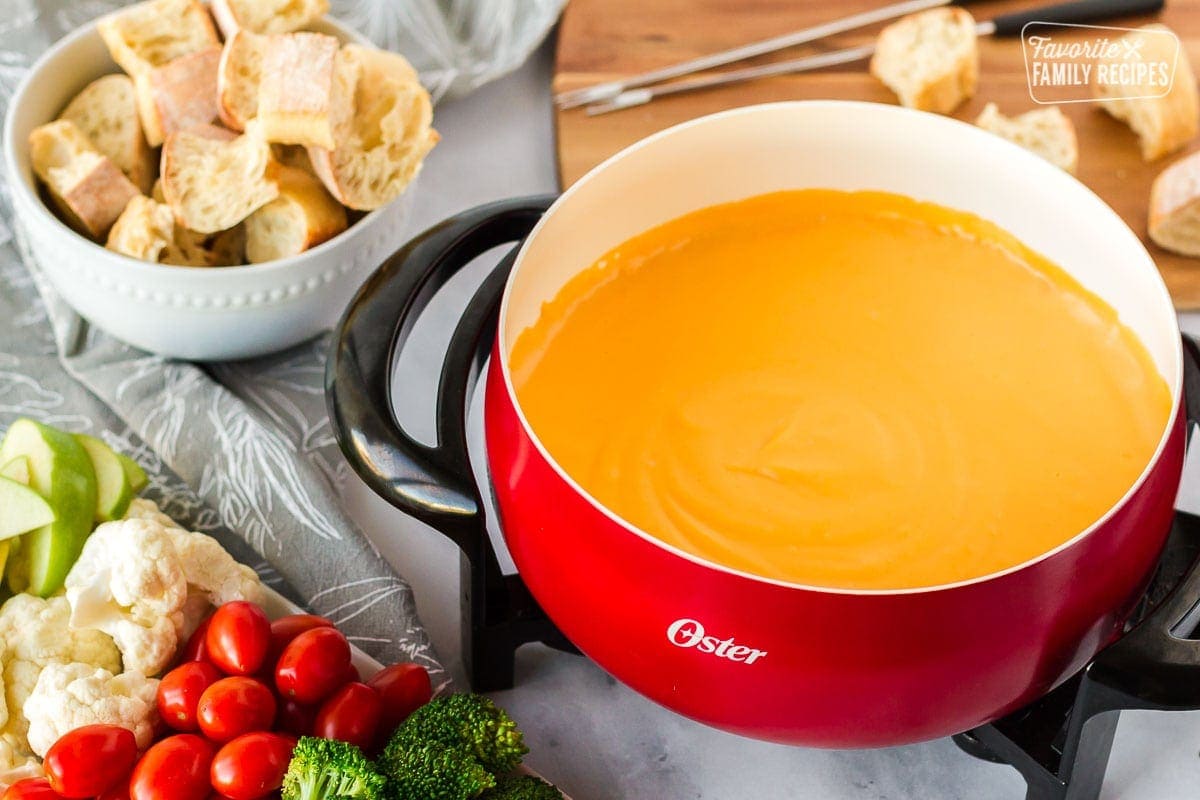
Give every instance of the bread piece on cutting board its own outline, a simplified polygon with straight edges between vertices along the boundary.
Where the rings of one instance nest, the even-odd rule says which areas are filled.
[[[220,47],[212,46],[174,59],[138,75],[136,79],[139,111],[147,141],[153,146],[161,145],[171,133],[201,125],[208,125],[218,120],[218,69],[222,51]]]
[[[155,67],[161,66],[179,57],[220,44],[212,20],[204,6],[197,0],[147,0],[101,17],[96,26],[115,62],[129,75],[136,78]]]
[[[974,18],[966,11],[956,6],[932,9],[904,17],[884,28],[877,39],[876,50],[870,62],[870,72],[897,95],[903,106],[945,114],[950,113],[974,94],[978,82],[979,60]]]
[[[250,263],[258,263],[297,255],[329,239],[345,230],[348,224],[346,209],[328,193],[319,179],[302,169],[280,166],[278,172],[279,196],[251,214],[245,221],[246,239],[246,254]]]
[[[155,178],[157,159],[145,140],[139,119],[134,81],[126,75],[110,74],[95,80],[71,100],[58,118],[71,121],[91,142],[96,149],[108,158],[143,192],[148,192]]]
[[[279,192],[275,176],[278,166],[271,156],[270,148],[257,129],[257,123],[251,123],[246,133],[232,140],[225,141],[192,131],[178,131],[167,138],[162,151],[162,192],[180,225],[198,233],[211,234],[234,227],[254,211],[277,197]]]
[[[417,174],[425,157],[439,140],[438,134],[431,126],[432,117],[431,102],[415,71],[403,57],[389,52],[348,44],[341,51],[359,67],[352,114],[335,130],[336,148],[309,147],[308,152],[314,170],[334,197],[344,205],[357,210],[373,210],[398,197]]]
[[[94,239],[102,239],[131,199],[139,195],[139,190],[112,161],[97,150],[88,138],[69,120],[57,120],[35,129],[29,136],[30,157],[34,171],[46,186],[53,200],[72,227]]]
[[[226,38],[231,38],[239,29],[261,34],[277,34],[293,32],[304,28],[328,12],[329,0],[212,0],[211,7],[213,15]]]
[[[246,30],[239,30],[227,39],[224,46],[218,68],[218,112],[223,123],[234,130],[244,130],[249,121],[256,117],[263,55],[269,38]]]
[[[1126,34],[1121,41],[1140,39],[1139,51],[1144,62],[1164,61],[1175,65],[1174,75],[1169,91],[1163,96],[1161,85],[1099,84],[1100,69],[1093,69],[1093,95],[1101,99],[1100,106],[1115,118],[1126,123],[1139,138],[1143,159],[1151,161],[1180,149],[1195,137],[1200,126],[1200,106],[1198,102],[1196,80],[1185,50],[1174,36],[1148,35],[1142,32],[1170,32],[1166,25],[1152,24]]]
[[[1158,175],[1152,185],[1149,208],[1148,223],[1149,236],[1156,244],[1170,251],[1193,257],[1200,257],[1200,152],[1195,152],[1177,161],[1166,168]]]
[[[318,33],[300,32],[268,37],[262,54],[257,115],[265,137],[271,142],[329,148],[335,147],[335,130],[344,124],[352,113],[359,65],[352,56],[340,52],[338,39]]]
[[[1012,142],[1034,153],[1070,173],[1074,173],[1078,163],[1078,147],[1074,124],[1056,105],[1029,111],[1014,117],[1007,117],[1001,113],[995,103],[988,103],[975,122],[977,126]]]

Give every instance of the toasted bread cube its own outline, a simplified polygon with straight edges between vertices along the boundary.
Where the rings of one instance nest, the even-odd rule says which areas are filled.
[[[276,34],[287,33],[303,29],[329,11],[329,0],[211,0],[212,13],[227,40],[240,30],[263,34]]]
[[[161,66],[179,57],[220,44],[212,20],[204,6],[197,0],[147,0],[111,13],[100,19],[96,26],[114,61],[127,73],[135,78],[155,67]]]
[[[98,151],[107,157],[143,192],[149,191],[157,169],[157,159],[145,140],[139,119],[134,81],[126,75],[110,74],[93,81],[70,102],[60,115],[60,119],[69,120],[87,137]]]
[[[147,140],[153,146],[159,146],[171,133],[203,125],[210,125],[218,120],[217,93],[217,75],[221,52],[220,47],[210,47],[203,50],[181,56],[161,66],[156,67],[139,76],[137,80],[139,110]]]
[[[1078,144],[1073,123],[1057,106],[1053,106],[1032,110],[1015,117],[1007,117],[1000,113],[995,103],[989,103],[977,119],[975,124],[1032,152],[1070,173],[1074,174],[1078,161]]]
[[[319,34],[302,32],[269,37],[263,52],[259,88],[257,118],[268,141],[279,143],[332,148],[336,145],[335,129],[351,115],[357,73],[357,64],[339,53],[339,43],[335,38]]]
[[[415,177],[425,157],[438,141],[438,133],[431,127],[432,113],[430,97],[418,80],[415,70],[399,54],[348,44],[341,52],[358,65],[360,77],[356,84],[353,113],[338,128],[334,136],[338,143],[335,148],[308,147],[308,153],[314,170],[334,197],[349,208],[371,211],[398,197]]]
[[[100,153],[77,127],[69,120],[59,120],[39,127],[31,133],[29,139],[30,155],[34,172],[46,186],[54,202],[72,227],[93,239],[102,240],[131,199],[141,194],[137,188],[112,161]]]

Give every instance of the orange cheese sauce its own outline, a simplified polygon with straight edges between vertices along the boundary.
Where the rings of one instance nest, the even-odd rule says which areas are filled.
[[[583,489],[623,519],[668,544],[721,565],[773,579],[847,589],[896,589],[947,584],[1011,567],[1066,542],[1101,517],[1133,484],[1155,451],[1172,406],[1171,394],[1143,346],[1109,306],[1003,230],[975,216],[885,193],[802,190],[769,194],[693,212],[623,242],[565,286],[515,342],[509,361],[519,404],[548,452]]]

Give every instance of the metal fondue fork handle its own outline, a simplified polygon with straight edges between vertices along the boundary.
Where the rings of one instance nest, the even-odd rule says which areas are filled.
[[[757,67],[746,68],[688,80],[624,91],[607,100],[587,105],[586,112],[593,116],[645,104],[657,97],[735,83],[762,77],[793,74],[866,59],[874,53],[874,44],[861,46]],[[1000,16],[976,25],[977,36],[1016,36],[1028,23],[1041,22],[1064,24],[1093,22],[1113,17],[1156,12],[1164,6],[1164,0],[1079,0]]]
[[[953,0],[907,0],[881,8],[856,14],[798,31],[682,62],[634,76],[561,93],[555,96],[555,101],[561,108],[566,109],[615,98],[627,90],[659,82],[770,53],[927,9],[949,4]]]

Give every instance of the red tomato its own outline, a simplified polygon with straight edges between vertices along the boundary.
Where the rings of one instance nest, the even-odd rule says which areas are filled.
[[[62,796],[55,792],[46,778],[25,778],[10,785],[2,796],[1,800],[63,800]]]
[[[266,732],[254,732],[242,735],[225,744],[217,753],[212,762],[210,770],[210,783],[215,791],[231,800],[256,800],[280,788],[296,741],[290,737]]]
[[[325,701],[317,714],[313,731],[314,736],[348,742],[365,750],[370,748],[376,735],[381,717],[381,701],[378,693],[366,684],[354,682],[345,685]]]
[[[319,706],[300,704],[294,700],[285,699],[280,706],[275,727],[279,730],[298,736],[312,735]]]
[[[60,794],[69,798],[87,798],[94,797],[115,784],[130,771],[137,759],[138,748],[134,735],[129,729],[115,725],[95,724],[73,729],[58,739],[45,754],[43,765],[51,787]]]
[[[194,734],[176,734],[160,741],[148,749],[134,768],[130,781],[129,795],[132,800],[205,800],[210,792],[209,769],[213,756],[213,747],[208,741]]]
[[[361,676],[357,668],[351,662],[347,667],[346,671],[343,677],[343,684],[354,682],[362,682]]]
[[[211,622],[211,615],[203,620],[189,638],[179,659],[179,663],[195,661],[208,661],[208,651],[206,641],[207,632]]]
[[[218,668],[208,662],[190,661],[180,665],[165,675],[160,682],[157,692],[157,706],[161,719],[174,730],[186,732],[198,730],[197,707],[202,694],[213,684],[222,679],[222,674]]]
[[[432,688],[428,671],[419,664],[405,662],[388,666],[373,675],[367,682],[380,696],[382,712],[381,719],[381,730],[386,736],[403,722],[413,711],[429,702],[432,696]]]
[[[351,657],[349,644],[344,635],[334,628],[318,627],[300,634],[283,651],[276,666],[275,679],[276,686],[282,697],[309,704],[317,703],[326,698],[343,684]]]
[[[272,650],[277,654],[281,653],[288,644],[300,634],[317,627],[334,627],[333,623],[326,618],[317,615],[305,614],[296,614],[275,619],[270,624]]]
[[[217,609],[212,616],[205,637],[209,660],[230,675],[249,675],[258,671],[266,659],[271,641],[270,621],[262,610],[255,604],[244,601],[235,601],[226,604]]]
[[[276,715],[276,699],[269,687],[258,679],[240,676],[222,678],[205,689],[197,704],[196,717],[200,730],[210,739],[216,742],[226,742],[242,734],[257,731],[270,730]]]
[[[97,800],[130,800],[129,788],[130,780],[130,775],[125,775],[113,785],[98,795]]]

